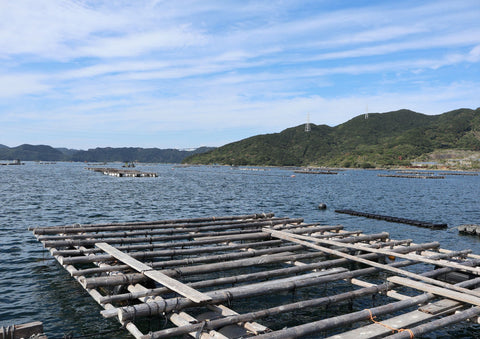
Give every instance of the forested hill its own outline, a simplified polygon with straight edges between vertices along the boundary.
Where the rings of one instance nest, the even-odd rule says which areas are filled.
[[[289,128],[279,133],[254,136],[243,140],[225,145],[207,153],[195,155],[185,159],[184,163],[244,165],[303,166],[379,167],[383,166],[406,165],[412,160],[424,154],[441,149],[455,149],[480,150],[480,107],[475,110],[460,109],[438,115],[427,115],[407,110],[402,110],[385,113],[369,113],[367,118],[363,114],[335,127],[311,124],[311,132],[305,132],[305,125]]]
[[[127,162],[133,161],[146,162],[171,163],[180,163],[184,158],[194,154],[208,151],[214,149],[207,147],[201,147],[191,151],[174,149],[142,148],[127,147],[123,148],[100,148],[90,149],[86,151],[63,148],[56,148],[46,145],[33,145],[26,144],[11,148],[4,145],[0,145],[0,160],[10,160],[19,159],[23,161],[53,161],[108,162],[114,161]]]

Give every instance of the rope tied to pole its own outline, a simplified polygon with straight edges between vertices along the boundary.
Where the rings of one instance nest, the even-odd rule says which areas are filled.
[[[375,320],[376,316],[373,316],[373,314],[371,310],[370,309],[366,309],[369,313],[370,317],[368,318],[374,323],[380,325],[392,331],[392,333],[399,332],[409,332],[410,338],[411,339],[415,338],[414,337],[414,334],[412,330],[411,329],[407,329],[401,328],[400,329],[392,327],[379,321]]]

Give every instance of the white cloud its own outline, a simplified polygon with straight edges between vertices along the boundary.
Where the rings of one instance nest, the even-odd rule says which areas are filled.
[[[103,138],[92,132],[108,126],[113,135],[130,129],[156,132],[228,129],[234,135],[261,129],[271,132],[301,123],[309,111],[314,123],[338,124],[363,111],[367,101],[373,110],[380,111],[408,108],[432,114],[455,108],[478,106],[476,93],[480,56],[480,6],[478,1],[374,2],[367,6],[355,2],[345,7],[342,3],[262,1],[233,2],[213,1],[131,1],[24,0],[0,2],[0,120],[12,124],[17,121],[46,136],[56,131],[47,124],[58,126],[74,135],[88,135],[93,141]],[[219,136],[219,140],[227,140],[229,135]]]
[[[37,94],[46,92],[50,89],[49,85],[45,83],[45,80],[43,76],[36,75],[32,74],[0,74],[0,98],[13,98],[25,95]]]

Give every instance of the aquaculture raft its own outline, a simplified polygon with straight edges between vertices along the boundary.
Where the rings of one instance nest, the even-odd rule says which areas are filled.
[[[122,169],[110,168],[88,167],[85,169],[89,170],[102,173],[106,175],[108,175],[118,177],[158,177],[158,174],[153,172],[143,172],[136,170],[130,170]]]
[[[341,338],[398,337],[409,338],[469,319],[475,319],[480,313],[480,257],[469,250],[454,252],[440,248],[437,242],[416,244],[409,240],[392,240],[387,233],[366,235],[359,231],[345,231],[341,225],[329,226],[307,223],[302,219],[280,218],[270,214],[246,215],[127,223],[57,226],[31,229],[35,235],[58,261],[104,309],[101,313],[104,317],[117,317],[121,324],[136,338],[163,338],[187,334],[195,338],[292,338],[310,335],[320,337],[336,335]],[[162,324],[165,317],[170,321],[166,328],[150,328],[145,322]],[[354,300],[358,301],[348,307],[340,306]],[[298,311],[311,316],[297,317]],[[328,311],[318,311],[329,305]]]

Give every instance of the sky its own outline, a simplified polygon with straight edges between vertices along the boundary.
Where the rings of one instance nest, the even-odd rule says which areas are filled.
[[[360,114],[408,109],[425,114],[439,114],[459,108],[476,108],[480,106],[480,0],[381,1],[223,0],[180,1],[118,0],[0,0],[0,144],[12,147],[27,143],[82,149],[109,147],[193,148],[203,146],[219,146],[258,134],[273,133],[307,122],[336,126]]]

